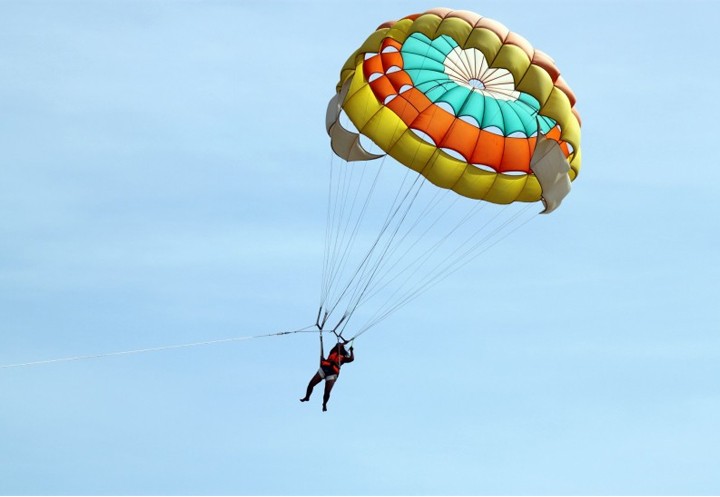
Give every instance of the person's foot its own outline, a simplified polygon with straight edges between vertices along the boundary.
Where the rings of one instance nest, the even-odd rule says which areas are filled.
[[[306,398],[301,398],[300,401],[303,402],[309,401],[309,397],[304,397]]]
[[[322,411],[325,412],[327,411],[327,406],[324,404],[323,403]]]

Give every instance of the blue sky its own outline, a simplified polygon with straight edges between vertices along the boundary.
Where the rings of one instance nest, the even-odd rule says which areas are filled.
[[[319,395],[306,405],[297,401],[317,364],[317,336],[300,334],[219,345],[40,366],[0,370],[0,494],[717,494],[720,490],[716,461],[720,459],[720,339],[717,312],[720,236],[717,201],[717,26],[720,4],[713,2],[487,2],[453,4],[499,20],[553,57],[577,95],[583,122],[583,171],[560,210],[537,219],[361,337],[356,343],[357,361],[343,369],[327,414],[320,411]],[[0,365],[289,330],[312,323],[317,310],[330,153],[323,118],[343,61],[379,23],[436,6],[427,2],[2,2],[0,15]]]

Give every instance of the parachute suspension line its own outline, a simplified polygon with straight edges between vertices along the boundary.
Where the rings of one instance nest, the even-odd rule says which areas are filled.
[[[398,308],[402,306],[405,302],[413,299],[415,293],[419,294],[424,292],[428,288],[453,273],[460,267],[471,261],[473,257],[485,252],[489,248],[494,245],[494,243],[478,253],[478,249],[482,249],[484,244],[490,240],[516,219],[531,206],[527,206],[523,211],[517,213],[487,234],[482,239],[460,256],[455,256],[456,253],[464,248],[479,234],[484,233],[485,229],[492,221],[488,222],[471,236],[468,240],[453,251],[446,261],[439,264],[431,271],[427,274],[424,280],[419,285],[415,292],[411,293],[398,302]],[[502,211],[492,219],[498,218]]]
[[[332,202],[333,198],[332,193],[334,161],[335,154],[331,151],[330,160],[329,162],[330,166],[328,188],[325,230],[325,234],[323,258],[323,266],[321,279],[320,308],[318,315],[318,324],[320,314],[321,314],[324,301],[325,289],[326,285],[325,281],[327,273],[327,269],[329,262],[329,258],[331,230],[331,220]]]
[[[418,175],[410,190],[409,189],[403,200],[398,206],[398,213],[403,203],[411,193],[419,178],[423,178],[411,198],[393,231],[389,236],[384,247],[378,256],[376,261],[372,266],[368,265],[364,269],[358,284],[349,302],[345,314],[351,317],[357,308],[360,301],[375,277],[402,224],[407,216],[412,206],[417,198],[422,187],[425,183],[424,176]]]
[[[416,219],[409,227],[395,245],[389,252],[378,269],[383,275],[380,281],[376,282],[371,289],[380,285],[383,279],[393,280],[389,275],[392,270],[399,264],[402,257],[393,263],[387,270],[383,267],[393,256],[413,230],[421,223],[429,212],[433,211],[442,198],[441,193],[446,197],[451,194],[451,190],[446,188],[438,189],[422,211],[418,213]],[[445,215],[458,201],[461,197],[453,193],[453,200],[435,219],[425,230],[404,252],[403,256],[408,254],[420,241]],[[436,80],[437,84],[431,89],[435,89],[447,83],[441,80]],[[462,108],[468,101],[471,94],[469,93],[460,107]],[[474,203],[472,211],[478,203]],[[386,284],[380,287],[382,288],[386,287]],[[452,233],[457,227],[449,232]],[[372,298],[370,295],[366,300]],[[458,227],[464,223],[462,221]],[[427,249],[432,250],[433,248]]]
[[[339,263],[336,266],[336,253],[333,257],[333,261],[329,268],[324,267],[323,272],[323,277],[326,281],[326,285],[321,292],[321,309],[328,300],[330,293],[338,275],[344,271],[344,262],[357,234],[359,227],[376,186],[378,178],[383,169],[385,162],[385,157],[383,157],[372,185],[364,203],[363,208],[356,222],[350,239],[345,246],[345,249]],[[362,185],[362,181],[358,181],[355,195],[356,197]],[[347,160],[342,168],[343,171],[349,167]],[[349,226],[352,216],[350,215],[347,222]],[[330,227],[330,231],[334,231],[334,223]],[[365,103],[365,111],[367,111],[368,102]],[[332,180],[330,183],[330,190],[332,193]],[[331,312],[326,312],[326,320]],[[363,178],[365,170],[367,167],[363,167]],[[338,223],[338,234],[339,232],[340,220]],[[326,231],[328,230],[329,222],[326,226]],[[333,164],[331,160],[331,174]]]
[[[465,265],[473,260],[471,256],[476,256],[488,250],[497,243],[513,232],[508,233],[500,239],[496,241],[479,252],[477,249],[493,236],[501,231],[510,222],[523,213],[518,213],[513,216],[510,221],[507,221],[497,228],[474,246],[459,257],[449,257],[449,264],[447,261],[437,265],[435,268],[426,275],[424,280],[412,291],[405,294],[400,298],[393,302],[389,301],[385,307],[378,310],[374,319],[369,320],[368,324],[364,326],[359,334],[363,333],[383,320],[394,312],[419,296],[432,286],[448,277]],[[466,243],[457,248],[455,252],[460,248],[468,246]]]
[[[328,255],[328,263],[327,270],[325,274],[325,294],[329,291],[333,274],[337,259],[337,254],[339,250],[338,246],[340,241],[340,235],[343,224],[343,218],[346,201],[346,196],[348,185],[347,177],[348,175],[348,168],[342,166],[338,176],[343,179],[342,183],[338,182],[335,200],[335,214],[331,220],[330,237],[330,245]]]
[[[343,292],[338,299],[338,304],[347,290],[352,286],[358,272],[362,270],[360,277],[355,285],[355,290],[349,301],[345,316],[352,314],[357,307],[357,304],[379,270],[383,265],[389,250],[393,248],[393,252],[398,247],[392,247],[393,241],[419,194],[422,186],[427,181],[423,174],[424,171],[416,172],[416,176],[404,195],[401,195],[405,188],[405,184],[412,171],[408,168],[391,206],[383,226],[378,236]],[[385,247],[374,263],[370,263],[372,256],[379,244],[382,237],[386,232],[410,195],[417,184],[418,187],[407,206],[392,234],[386,242]],[[404,240],[415,225],[411,225],[410,229],[400,240]],[[419,148],[413,155],[413,162],[418,154]],[[440,83],[432,88],[436,88],[446,83]],[[420,215],[415,223],[420,222]]]
[[[422,213],[401,237],[397,245],[393,245],[399,231],[420,191],[425,180],[424,171],[420,171],[416,176],[410,187],[405,191],[405,184],[409,175],[412,171],[408,168],[402,183],[396,194],[385,221],[375,241],[370,248],[343,290],[337,298],[330,301],[331,307],[325,311],[327,315],[332,314],[351,288],[354,288],[348,301],[346,310],[336,328],[344,322],[340,334],[344,331],[349,322],[350,318],[360,304],[364,302],[363,298],[369,290],[379,285],[371,286],[379,272],[411,232],[422,220]],[[445,86],[448,81],[436,81],[432,89]],[[336,276],[341,272],[339,267],[332,275],[332,282],[336,281]],[[328,289],[322,300],[323,304],[328,301],[330,292]],[[392,232],[383,243],[380,242],[388,231]],[[341,258],[341,263],[345,262],[347,250]],[[396,226],[391,228],[395,219],[399,219]],[[413,190],[420,180],[419,188]],[[415,247],[414,243],[407,251]],[[348,242],[347,249],[352,244]],[[401,216],[397,217],[402,210]],[[409,202],[405,204],[409,197]]]
[[[402,199],[398,202],[402,195],[408,178],[413,172],[407,169],[402,182],[389,209],[384,223],[378,235],[363,259],[357,267],[354,273],[337,298],[333,298],[330,302],[332,306],[327,313],[331,315],[353,284],[359,285],[354,281],[362,271],[364,275],[366,266],[383,236],[402,206],[403,202],[410,193],[410,189]],[[385,156],[373,184],[373,191],[378,178],[385,161]],[[412,183],[412,186],[416,184],[421,175],[416,175],[415,179]],[[330,296],[326,296],[327,301]]]
[[[424,283],[411,293],[376,318],[371,320],[365,325],[350,339],[352,340],[363,334],[396,311],[418,297],[432,286],[444,280],[452,275],[474,260],[474,258],[488,251],[527,224],[539,215],[536,213],[487,245],[483,246],[492,236],[499,233],[505,228],[525,214],[534,204],[529,204],[516,213],[508,220],[498,227],[490,234],[478,242],[460,257],[447,264],[432,276],[426,279]],[[376,315],[380,314],[380,310]]]
[[[422,220],[425,212],[434,207],[433,202],[429,203],[421,212],[394,246],[399,229],[405,226],[405,221],[420,193],[421,189],[428,181],[422,171],[414,177],[413,183],[406,190],[400,201],[396,202],[405,185],[405,178],[393,204],[394,208],[388,216],[379,236],[363,262],[364,266],[360,277],[355,285],[355,289],[344,314],[348,319],[343,327],[343,332],[348,323],[350,318],[364,300],[365,295],[372,286],[376,277],[392,255],[400,248],[401,244]],[[377,247],[382,236],[386,233],[392,222],[402,210],[403,206],[405,206],[392,232],[388,237],[375,261],[370,263],[370,257]],[[440,214],[433,224],[439,221],[443,214]],[[434,198],[436,204],[438,199],[437,191]],[[413,173],[408,168],[405,175]],[[416,241],[406,252],[412,249]],[[447,196],[450,190],[445,190]],[[457,201],[456,197],[453,202]],[[425,232],[429,231],[428,227]],[[398,260],[395,265],[399,264]]]
[[[338,187],[334,189],[334,156],[331,155],[330,166],[330,177],[328,185],[328,199],[325,242],[323,262],[323,267],[321,297],[320,308],[322,311],[323,300],[323,296],[326,291],[327,283],[327,278],[328,268],[330,264],[333,232],[337,208],[338,198],[334,193],[340,191],[340,175],[338,174],[337,182]]]
[[[349,188],[352,183],[348,178],[348,168],[341,164],[338,176],[337,186],[331,189],[335,192],[333,208],[333,215],[330,220],[329,229],[330,234],[328,243],[327,258],[328,262],[323,275],[325,280],[324,295],[328,293],[332,283],[332,279],[339,249],[340,235],[343,224],[345,209]],[[321,304],[323,304],[326,297],[321,297]],[[354,173],[354,170],[349,173]]]
[[[372,245],[365,258],[358,267],[358,269],[350,280],[346,288],[337,299],[338,304],[344,295],[346,290],[352,285],[353,281],[357,276],[358,272],[363,266],[366,262],[370,260],[370,257],[377,246],[377,244],[389,226],[392,219],[397,213],[402,205],[402,201],[398,205],[396,209],[393,209],[401,193],[409,175],[410,175],[412,171],[406,170],[404,179],[399,188],[392,205],[389,210],[383,227],[374,244]],[[398,121],[395,126],[395,129],[392,134],[396,134],[400,126],[400,122]],[[426,57],[431,48],[428,44],[426,51]],[[422,175],[418,175],[413,183],[413,185],[418,182],[418,178]],[[384,162],[387,155],[384,155],[382,165],[380,166],[384,165]],[[444,82],[434,87],[442,86],[446,83]],[[376,179],[376,181],[381,171],[379,170]],[[416,149],[414,157],[419,152]],[[407,196],[407,192],[404,198],[403,196],[403,202]],[[373,183],[373,191],[374,189],[375,183]],[[350,242],[347,247],[350,248]],[[363,274],[366,272],[363,268]]]
[[[348,179],[348,167],[341,167],[337,187],[333,188],[336,193],[333,208],[333,215],[331,221],[331,234],[329,258],[329,268],[334,267],[337,255],[339,238],[347,200],[348,190],[351,183]],[[354,169],[349,172],[353,173]]]
[[[435,209],[442,199],[441,195],[447,196],[451,190],[445,189],[438,189],[435,193],[433,198],[422,211],[418,213],[417,217],[411,226],[408,228],[389,255],[393,255],[414,229],[419,226],[425,216]],[[459,200],[459,196],[455,195],[455,197],[450,205],[443,210],[436,218],[435,220],[408,249],[408,251],[416,245],[421,237],[429,231]]]
[[[326,294],[323,301],[327,300],[328,296],[331,291],[334,282],[337,275],[342,273],[343,268],[342,265],[343,260],[341,259],[340,263],[336,265],[335,263],[336,259],[333,259],[333,264],[331,264],[329,273],[328,274],[328,284]],[[385,161],[385,157],[383,157],[379,167],[370,193],[366,197],[366,206],[370,199],[375,183],[383,168]],[[351,166],[347,160],[343,164],[339,165],[344,173]],[[357,183],[356,196],[362,185],[362,181]],[[366,113],[370,102],[365,102],[364,112]],[[346,244],[346,250],[349,249],[352,244],[352,240]],[[342,219],[340,219],[338,223],[338,229],[337,234],[339,234],[340,227]],[[363,166],[366,166],[369,161],[364,161]],[[362,167],[363,171],[363,178],[366,167]],[[351,219],[349,215],[347,223],[349,224]],[[356,228],[360,220],[359,218],[356,224]],[[351,122],[351,123],[354,128],[355,124]],[[358,134],[358,141],[361,134]],[[345,117],[349,120],[349,115]]]
[[[459,201],[460,197],[453,194],[454,198],[446,208],[438,213],[435,218],[416,239],[391,266],[388,270],[384,279],[388,279],[392,280],[396,277],[389,276],[391,270],[398,266],[410,252],[428,233],[434,226],[438,224],[455,205]],[[446,238],[457,229],[468,221],[478,210],[482,210],[486,203],[476,202],[469,211],[457,224],[454,228],[452,228],[444,238]],[[429,209],[426,208],[418,216],[415,222],[407,231],[398,243],[397,249],[404,240],[420,223]],[[419,258],[405,266],[407,268],[413,265]],[[446,196],[450,195],[451,190],[443,190]],[[437,244],[427,249],[429,251],[437,247]],[[427,204],[434,209],[437,205]],[[436,200],[441,200],[437,196],[436,192]],[[479,204],[481,209],[476,209]],[[398,274],[402,273],[402,269]]]
[[[398,222],[375,261],[366,265],[356,285],[352,296],[349,300],[347,308],[344,315],[351,316],[356,311],[374,280],[381,270],[413,229],[422,221],[424,212],[433,204],[431,202],[418,216],[395,246],[393,246],[396,236],[408,215],[423,186],[427,180],[422,169],[417,175],[400,202],[392,213],[393,219],[399,211],[410,194],[412,196]],[[437,80],[432,89],[443,87],[448,82]],[[384,235],[385,229],[389,226],[392,219],[388,216],[380,236]],[[407,175],[410,171],[409,168],[398,192],[402,191]],[[413,189],[420,180],[418,188],[412,195]],[[413,163],[417,153],[418,149],[413,157]],[[464,101],[469,100],[469,94]],[[376,244],[370,250],[375,250]],[[398,198],[397,194],[393,206]],[[408,250],[412,249],[414,243]]]
[[[434,252],[459,228],[468,221],[475,212],[471,211],[462,219],[442,238],[399,272],[391,277],[390,270],[384,276],[388,281],[381,285],[382,279],[373,288],[380,286],[376,291],[369,294],[366,299],[359,298],[351,313],[361,304],[369,300],[392,281],[396,280],[410,268],[414,266],[415,268],[387,301],[385,307],[387,311],[383,313],[383,309],[378,311],[379,317],[377,321],[372,321],[371,326],[383,319],[392,312],[414,298],[440,279],[444,278],[443,273],[453,268],[453,264],[460,263],[459,267],[465,264],[470,255],[484,244],[490,241],[492,237],[498,234],[508,225],[529,208],[528,205],[522,212],[517,214],[494,230],[464,254],[453,260],[452,256],[466,247],[493,221],[502,213],[500,212],[478,230],[462,244],[456,248],[446,260],[437,265],[435,269],[428,273],[415,291],[407,294],[408,299],[400,298],[396,305],[392,305],[392,299],[398,295]],[[442,213],[423,233],[427,233],[443,215]],[[401,239],[401,242],[416,227],[414,223]],[[417,241],[405,251],[406,255],[417,243]],[[396,261],[391,268],[392,270],[400,261]],[[499,109],[495,109],[495,114],[499,113]],[[489,245],[494,246],[499,240]],[[450,272],[456,272],[456,268]],[[420,264],[415,264],[420,260]]]
[[[341,302],[347,293],[355,284],[356,288],[359,284],[356,280],[358,276],[362,277],[373,254],[387,229],[390,224],[390,220],[397,214],[397,208],[394,213],[389,213],[385,223],[382,227],[376,238],[357,267],[338,297],[333,299],[333,304],[330,313],[334,311]],[[348,317],[346,312],[341,319],[342,320]],[[348,326],[346,322],[344,326]],[[393,203],[394,206],[397,196],[396,199]]]
[[[466,214],[464,218],[460,220],[456,226],[450,229],[451,230],[433,246],[428,249],[425,253],[420,255],[414,262],[423,259],[423,262],[429,258],[435,250],[447,240],[450,236],[453,233],[469,220],[473,214],[478,203],[475,203],[470,211]],[[406,284],[414,274],[418,272],[421,266],[415,266],[415,269],[406,280]],[[424,231],[427,233],[443,215],[443,213]],[[436,80],[437,84],[432,89],[442,86],[444,89],[445,81]],[[466,96],[461,107],[465,105],[468,101],[472,92]],[[417,242],[407,249],[405,253],[407,254],[416,244]],[[362,300],[358,299],[355,308],[361,304]],[[415,225],[412,225],[407,234],[414,229]],[[495,108],[495,113],[499,113],[499,108]],[[452,203],[445,211],[446,212],[452,207]],[[418,217],[417,222],[422,218],[422,214]],[[394,295],[400,290],[401,287],[397,289]],[[369,295],[368,300],[372,297]],[[396,276],[400,276],[401,272]],[[406,266],[411,268],[411,265]],[[404,240],[405,236],[401,239]],[[387,285],[383,285],[382,288]]]
[[[323,282],[321,286],[321,295],[320,302],[321,312],[328,300],[334,284],[337,280],[338,275],[344,271],[346,258],[357,234],[360,222],[370,201],[370,197],[374,189],[374,183],[364,205],[361,214],[358,218],[349,241],[345,244],[344,234],[339,246],[346,245],[338,264],[336,264],[339,228],[342,220],[342,209],[340,217],[335,215],[340,195],[335,195],[335,208],[332,216],[328,213],[328,219],[326,223],[326,244],[323,268]],[[329,184],[328,207],[330,213],[330,208],[332,193],[332,177],[333,163],[331,159],[331,180]],[[384,164],[385,156],[376,176],[376,182]],[[338,218],[338,229],[336,233],[334,220]],[[335,307],[334,305],[331,311],[326,311],[325,321]],[[337,300],[336,305],[342,299],[343,291]],[[398,121],[393,134],[397,133],[399,123]],[[432,48],[428,45],[426,51],[426,56]],[[348,223],[351,222],[352,216],[348,215]],[[332,232],[336,234],[332,243]],[[361,181],[355,194],[359,192]],[[445,82],[435,87],[446,84]],[[345,167],[349,166],[346,161]]]
[[[405,175],[401,186],[398,190],[381,229],[374,242],[357,268],[355,272],[340,296],[337,300],[335,306],[341,302],[347,291],[354,287],[353,296],[363,285],[363,281],[370,267],[378,262],[371,263],[373,256],[383,237],[390,227],[400,211],[404,203],[410,195],[415,187],[419,183],[418,191],[424,182],[424,178],[420,175],[415,175],[414,179],[403,195],[405,184],[409,176],[412,172],[409,169],[405,171]],[[350,316],[351,312],[348,312],[351,306],[349,303],[348,308],[343,315],[343,319]],[[393,234],[390,239],[387,243],[392,243]],[[354,299],[354,296],[348,300],[352,303]],[[412,199],[416,198],[418,192],[416,192]],[[413,202],[411,202],[406,209],[409,209]],[[342,330],[348,325],[347,321]],[[397,227],[394,233],[398,232]]]
[[[42,365],[65,362],[69,362],[118,356],[131,355],[143,353],[187,348],[243,341],[254,339],[294,334],[299,333],[316,333],[312,328],[316,325],[311,325],[295,330],[278,332],[258,335],[244,336],[188,343],[161,346],[104,353],[71,356],[52,359],[10,364],[0,365],[0,369],[4,369]]]
[[[412,279],[425,265],[433,254],[437,253],[437,249],[448,240],[453,233],[469,220],[476,211],[472,208],[453,228],[435,243],[398,273],[397,278],[409,269],[414,268],[396,288],[392,294],[385,299],[385,304],[378,309],[370,321],[374,320],[380,315],[384,316],[387,308],[394,309],[397,303],[403,302],[408,295],[412,295],[418,290],[430,285],[435,275],[442,274],[444,267],[449,266],[448,262],[457,260],[456,254],[466,246],[501,214],[504,209],[500,211],[448,254],[431,270],[424,273],[418,281],[411,285]]]
[[[349,225],[350,226],[361,184],[365,174],[366,168],[361,168],[362,172],[360,178],[356,183],[353,179],[356,168],[350,166],[346,162],[345,169],[350,169],[350,178],[348,182],[348,187],[346,191],[349,193],[351,185],[356,184],[352,202],[349,210],[347,214],[347,220],[342,214],[338,224],[337,240],[332,267],[337,267],[338,269],[342,266],[342,262],[346,250],[350,243],[346,245],[345,241]],[[342,213],[343,215],[348,200],[346,196]],[[331,273],[330,277],[332,281],[334,275]],[[343,255],[338,262],[341,253],[342,251]],[[345,246],[345,251],[343,249]]]
[[[332,288],[337,280],[337,276],[343,272],[345,267],[346,262],[350,253],[350,249],[356,238],[361,224],[364,218],[381,174],[385,159],[383,159],[373,180],[361,210],[357,217],[349,239],[345,245],[342,257],[336,267],[331,269],[332,273],[328,278],[330,283],[322,301],[324,305],[327,300]],[[357,188],[359,192],[360,187]]]
[[[443,237],[394,274],[391,274],[391,272],[410,251],[419,242],[420,238],[410,247],[404,252],[403,256],[394,263],[392,267],[388,269],[386,276],[373,287],[371,292],[361,304],[371,299],[388,285],[407,273],[411,268],[412,270],[398,288],[397,293],[414,276],[420,271],[424,264],[452,235],[456,231],[460,228],[481,211],[487,204],[483,202],[477,202],[473,206]],[[450,206],[444,210],[423,233],[420,237],[423,237],[445,214],[454,204],[454,201]]]
[[[380,262],[377,268],[379,273],[385,275],[389,271],[384,268],[388,262],[403,245],[404,242],[413,230],[418,227],[426,215],[435,208],[443,192],[447,195],[448,190],[438,189],[433,196],[432,201],[427,204],[405,231],[394,244]],[[419,241],[422,235],[414,243],[410,245],[405,252],[406,255]],[[450,206],[442,213],[438,217],[435,222],[437,222],[442,216],[457,200],[457,197]],[[395,262],[390,269],[391,269],[399,262]],[[427,233],[427,228],[423,234]],[[399,227],[403,225],[401,223]]]
[[[459,198],[457,195],[451,204],[438,214],[434,221],[405,249],[402,255],[393,262],[390,262],[398,251],[403,245],[408,236],[419,226],[428,212],[434,209],[441,199],[440,196],[443,192],[447,196],[449,190],[439,190],[435,193],[431,202],[419,213],[414,221],[392,247],[377,268],[379,279],[375,280],[368,288],[367,292],[372,292],[371,294],[358,301],[358,307],[371,298],[401,274],[402,270],[394,276],[390,276],[392,272],[400,263],[442,217],[446,214],[449,209],[453,207]]]

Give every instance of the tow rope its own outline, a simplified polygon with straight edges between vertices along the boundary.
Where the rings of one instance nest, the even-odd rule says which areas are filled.
[[[316,330],[312,330],[316,325],[312,325],[300,329],[287,331],[256,335],[236,337],[197,342],[170,345],[136,349],[95,354],[71,356],[52,359],[10,364],[0,365],[0,369],[4,369],[24,367],[43,365],[55,363],[77,361],[143,353],[185,348],[189,348],[216,344],[242,341],[261,338],[287,335],[301,333],[316,332]]]

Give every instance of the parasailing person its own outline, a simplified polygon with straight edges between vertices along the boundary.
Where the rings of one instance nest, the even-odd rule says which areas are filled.
[[[329,400],[331,391],[339,375],[340,371],[342,365],[354,361],[354,353],[352,344],[349,348],[348,352],[343,343],[339,342],[331,350],[326,359],[321,349],[321,356],[320,367],[308,384],[305,397],[300,399],[301,402],[309,401],[314,388],[317,385],[323,380],[325,380],[325,385],[323,399],[322,410],[327,412],[327,404]]]

